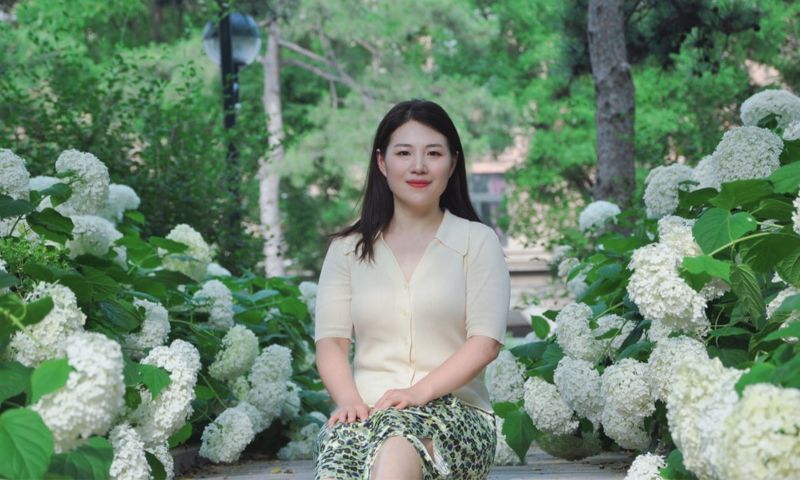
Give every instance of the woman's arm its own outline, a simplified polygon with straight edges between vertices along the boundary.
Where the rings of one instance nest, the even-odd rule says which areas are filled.
[[[400,409],[413,405],[422,405],[432,400],[454,391],[468,383],[487,365],[497,357],[501,348],[501,344],[493,338],[481,335],[474,335],[466,340],[464,344],[444,362],[411,387],[407,389],[398,389],[388,390],[374,406],[374,410],[395,406]]]
[[[369,415],[369,407],[365,404],[356,387],[351,371],[349,360],[350,339],[329,337],[320,339],[316,343],[316,364],[322,380],[337,407],[331,414],[328,423],[329,428],[338,421],[350,423],[360,420],[366,420]]]

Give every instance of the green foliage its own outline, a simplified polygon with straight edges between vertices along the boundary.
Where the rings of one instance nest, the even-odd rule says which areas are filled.
[[[0,416],[0,452],[3,452],[3,462],[0,462],[0,475],[9,478],[41,478],[47,470],[54,447],[52,435],[38,414],[31,410],[19,408],[5,411]]]
[[[45,395],[60,389],[66,384],[70,372],[74,370],[63,357],[46,361],[37,366],[30,377],[31,393],[30,403],[35,403]]]
[[[111,444],[107,439],[99,437],[91,437],[82,445],[74,450],[64,453],[53,455],[48,471],[48,478],[60,478],[77,479],[81,478],[108,479],[110,475],[110,469],[113,458],[113,449]]]

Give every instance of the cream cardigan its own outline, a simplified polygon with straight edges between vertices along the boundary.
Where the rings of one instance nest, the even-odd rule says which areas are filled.
[[[444,362],[473,335],[483,335],[504,343],[510,303],[510,276],[501,245],[495,232],[489,226],[458,217],[445,208],[443,220],[408,282],[391,250],[380,235],[374,244],[375,263],[359,262],[354,250],[357,234],[332,240],[325,257],[318,284],[315,312],[315,341],[328,337],[355,339],[354,376],[357,389],[365,403],[372,407],[387,389],[410,387]],[[482,370],[474,379],[452,394],[466,403],[492,413]]]

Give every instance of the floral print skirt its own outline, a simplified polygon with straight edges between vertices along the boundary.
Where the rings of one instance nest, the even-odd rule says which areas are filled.
[[[323,426],[314,445],[313,458],[315,465],[315,479],[356,480],[369,480],[373,463],[379,448],[386,439],[395,436],[402,436],[410,442],[420,455],[424,480],[445,479],[481,480],[486,479],[493,464],[497,440],[494,415],[464,403],[451,393],[420,406],[414,406],[399,410],[395,408],[383,409],[373,413],[367,420],[350,423],[338,422],[332,427]],[[433,459],[421,439],[431,439],[433,443]]]

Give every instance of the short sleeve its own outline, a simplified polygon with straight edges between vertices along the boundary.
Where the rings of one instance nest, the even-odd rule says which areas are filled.
[[[315,342],[323,338],[334,337],[351,339],[353,327],[351,316],[351,299],[350,260],[346,251],[347,242],[341,238],[336,238],[331,243],[324,259],[319,278],[315,309],[315,331],[314,336]]]
[[[510,304],[510,275],[501,244],[495,232],[487,227],[480,229],[474,245],[471,240],[467,255],[467,287],[466,296],[467,300],[466,319],[467,338],[476,335],[489,336],[504,345]]]

